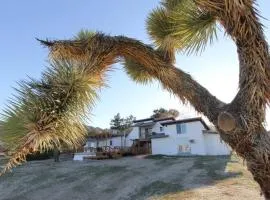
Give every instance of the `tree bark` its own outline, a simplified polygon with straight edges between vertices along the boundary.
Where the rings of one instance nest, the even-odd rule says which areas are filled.
[[[58,148],[56,146],[53,151],[53,155],[54,159],[55,162],[59,162],[60,160],[60,152]]]
[[[228,118],[222,121],[222,113],[219,117],[219,126],[221,137],[246,161],[248,169],[252,173],[254,180],[258,182],[266,199],[270,199],[270,134],[265,129],[263,123],[265,120],[266,105],[269,105],[270,93],[270,56],[267,42],[264,35],[262,25],[259,20],[259,15],[257,10],[254,6],[254,1],[248,0],[244,1],[236,0],[195,0],[200,7],[209,11],[216,16],[218,20],[224,28],[227,33],[234,40],[237,47],[237,51],[239,60],[239,91],[234,99],[231,103],[224,107],[225,112],[230,113]]]

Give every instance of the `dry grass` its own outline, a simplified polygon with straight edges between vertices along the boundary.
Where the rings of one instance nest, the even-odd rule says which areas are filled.
[[[198,157],[166,157],[159,156],[146,159],[139,157],[130,157],[114,160],[75,162],[70,160],[63,160],[59,163],[55,163],[51,160],[37,161],[28,162],[24,165],[17,168],[12,173],[6,174],[0,178],[0,191],[4,191],[0,199],[50,199],[54,200],[63,199],[69,200],[69,199],[128,200],[143,200],[147,199],[156,200],[167,200],[171,199],[192,200],[225,200],[238,199],[253,200],[262,199],[259,194],[259,189],[256,183],[252,181],[250,173],[243,167],[242,162],[234,157],[232,159],[224,156]]]
[[[243,164],[242,160],[236,157],[237,156],[232,156],[231,160],[227,163],[226,167],[225,172],[230,173],[241,173],[240,176],[233,177],[226,179],[219,180],[212,184],[197,188],[189,190],[185,190],[174,193],[170,193],[168,194],[150,198],[148,199],[155,200],[173,200],[171,199],[180,200],[237,200],[241,199],[250,200],[258,200],[263,199],[259,194],[260,190],[257,183],[253,181],[252,176]],[[214,171],[213,167],[210,171]]]

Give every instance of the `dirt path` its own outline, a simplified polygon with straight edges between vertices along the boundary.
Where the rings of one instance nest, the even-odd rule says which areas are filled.
[[[220,200],[227,199],[243,199],[252,200],[261,199],[256,184],[249,179],[250,175],[237,160],[231,160],[227,157],[186,157],[188,158],[154,157],[151,159],[146,159],[142,157],[127,157],[116,160],[90,161],[77,162],[68,160],[55,163],[51,160],[39,161],[33,161],[17,168],[13,172],[0,177],[0,199],[11,200],[32,200],[45,199],[56,200],[60,199],[71,200],[114,200],[167,199],[190,199],[194,200],[209,199],[216,199]]]

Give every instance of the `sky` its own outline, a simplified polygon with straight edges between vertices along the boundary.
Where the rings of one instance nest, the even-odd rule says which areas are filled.
[[[146,43],[151,43],[145,27],[145,21],[149,13],[153,9],[159,5],[159,0],[112,0],[98,0],[94,1],[82,0],[78,1],[72,0],[20,1],[11,0],[1,2],[0,13],[0,81],[0,113],[3,111],[12,95],[16,94],[13,88],[17,85],[16,81],[25,80],[28,76],[39,79],[42,72],[48,64],[48,50],[40,45],[34,38],[49,39],[67,39],[71,38],[82,29],[86,29],[103,32],[112,35],[123,35],[141,40]],[[184,105],[175,97],[162,88],[160,84],[156,82],[149,85],[143,85],[133,82],[124,72],[120,64],[116,64],[108,79],[108,87],[100,91],[100,97],[87,122],[89,125],[108,128],[110,121],[116,113],[120,113],[123,117],[133,114],[137,119],[149,117],[154,109],[162,107],[169,109],[177,109],[180,113],[180,118],[197,116],[198,115],[190,105]],[[177,54],[176,66],[190,74],[196,80],[204,86],[213,94],[224,102],[230,102],[237,92],[238,74],[238,60],[234,43],[221,29],[218,34],[218,40],[199,56],[189,56],[181,54]],[[262,16],[267,19],[262,19],[265,29],[265,34],[268,41],[270,40],[270,23],[269,0],[258,0],[258,6]],[[267,123],[270,124],[270,112],[267,111]]]

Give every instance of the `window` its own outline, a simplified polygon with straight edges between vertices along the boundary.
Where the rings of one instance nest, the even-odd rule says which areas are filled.
[[[160,132],[163,132],[163,127],[160,127]]]
[[[95,147],[95,142],[90,142],[90,147]]]
[[[182,134],[186,133],[186,124],[184,123],[180,124],[176,124],[177,134]]]
[[[191,151],[191,147],[187,144],[181,144],[183,145],[179,145],[178,148],[178,153],[190,153]]]
[[[113,144],[113,141],[111,139],[110,141],[110,146],[114,145]]]

